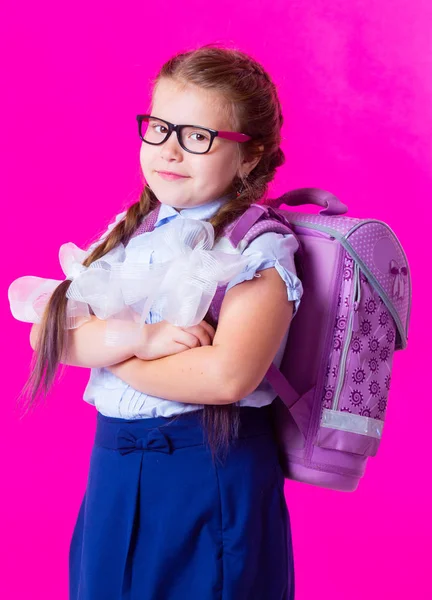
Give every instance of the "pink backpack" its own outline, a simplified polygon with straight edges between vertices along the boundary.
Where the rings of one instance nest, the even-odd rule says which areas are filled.
[[[348,209],[333,195],[317,188],[301,188],[289,192],[267,205],[254,204],[224,230],[224,234],[236,249],[241,242],[243,247],[264,232],[294,233],[301,245],[296,255],[296,266],[304,291],[298,311],[291,323],[286,347],[279,370],[273,363],[265,376],[278,395],[271,405],[281,464],[286,478],[340,491],[355,491],[364,473],[368,457],[376,454],[381,440],[390,386],[393,353],[406,347],[411,301],[411,283],[408,262],[402,247],[392,230],[384,222],[372,219],[359,219],[342,216]],[[207,316],[216,325],[227,285],[217,289]],[[311,203],[325,208],[318,214],[285,211],[279,208],[282,204],[293,206]],[[157,208],[141,225],[135,234],[152,230],[157,214]]]

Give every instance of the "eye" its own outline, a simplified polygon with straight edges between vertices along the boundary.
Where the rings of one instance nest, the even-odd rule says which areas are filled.
[[[191,134],[191,138],[193,136],[198,136],[193,140],[198,142],[205,141],[209,141],[209,137],[203,133],[201,132],[194,132]]]
[[[159,133],[166,133],[168,131],[166,127],[164,125],[160,124],[154,124],[153,123],[152,128],[156,130],[159,127],[163,129],[165,131],[156,131]]]

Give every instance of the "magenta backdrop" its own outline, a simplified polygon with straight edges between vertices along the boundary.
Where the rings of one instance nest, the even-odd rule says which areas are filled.
[[[138,1],[109,7],[104,3],[76,1],[72,4],[37,2],[8,2],[0,7],[1,95],[1,189],[5,253],[1,285],[3,344],[3,423],[1,439],[1,552],[0,597],[7,599],[67,600],[67,561],[70,538],[85,486],[95,424],[95,410],[81,399],[89,371],[68,367],[47,401],[34,415],[21,420],[14,403],[28,374],[30,360],[29,325],[15,321],[8,308],[7,287],[13,279],[28,274],[62,279],[58,258],[59,245],[70,240],[83,247],[121,210],[137,198],[141,182],[138,159],[139,145],[135,116],[148,105],[149,79],[171,54],[213,41],[246,50],[263,63],[278,85],[286,119],[284,146],[287,159],[272,187],[272,196],[296,187],[315,186],[330,190],[348,204],[352,216],[377,218],[388,222],[405,247],[412,270],[414,297],[408,349],[397,353],[383,438],[378,455],[370,459],[364,479],[354,494],[340,493],[287,480],[286,494],[292,522],[296,573],[296,600],[343,600],[427,598],[430,585],[431,510],[430,449],[426,426],[432,415],[430,382],[425,381],[428,319],[422,313],[430,310],[425,259],[428,236],[420,234],[420,226],[428,224],[432,184],[432,66],[431,43],[432,5],[429,0],[360,1],[301,0],[245,1],[217,0],[217,10],[198,1],[150,6]]]

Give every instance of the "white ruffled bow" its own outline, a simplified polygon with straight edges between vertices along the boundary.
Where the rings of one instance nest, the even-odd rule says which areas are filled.
[[[116,306],[108,306],[108,297],[104,294],[100,294],[100,289],[106,288],[109,283],[110,271],[111,266],[124,258],[124,248],[122,244],[92,263],[89,267],[84,267],[82,263],[89,253],[70,242],[61,246],[59,252],[59,261],[62,269],[67,279],[71,279],[71,283],[66,293],[68,299],[67,310],[66,329],[72,329],[78,327],[90,319],[90,306],[97,317],[103,319],[113,311],[117,310],[122,298],[113,298],[110,293],[109,300]],[[34,276],[24,276],[13,281],[9,287],[8,294],[11,312],[16,319],[27,322],[40,323],[45,308],[54,290],[64,280],[47,279]]]
[[[143,326],[151,309],[159,314],[161,319],[182,327],[196,325],[204,319],[218,286],[226,284],[247,266],[259,262],[262,257],[261,251],[245,256],[213,250],[214,242],[214,229],[209,222],[192,219],[182,218],[173,220],[156,229],[149,235],[143,234],[132,238],[127,246],[120,244],[88,267],[81,265],[88,253],[70,242],[61,246],[59,253],[60,264],[67,278],[73,280],[67,291],[67,328],[75,328],[90,319],[90,308],[99,319],[107,320],[106,337],[107,346],[130,341],[130,331],[121,326],[121,321],[129,320]],[[53,291],[62,281],[29,276],[19,278],[10,285],[8,293],[12,314],[17,320],[38,323]]]

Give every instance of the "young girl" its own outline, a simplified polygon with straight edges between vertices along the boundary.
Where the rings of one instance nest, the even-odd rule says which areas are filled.
[[[31,378],[32,402],[39,387],[49,388],[59,363],[91,368],[91,376],[83,398],[97,408],[97,425],[86,489],[72,536],[70,551],[70,600],[292,600],[294,596],[294,566],[290,522],[284,495],[284,482],[269,411],[276,394],[263,379],[272,361],[279,366],[291,321],[297,310],[303,291],[292,260],[298,245],[293,236],[270,232],[259,235],[242,253],[262,252],[262,261],[253,268],[247,267],[227,285],[218,322],[210,324],[208,319],[190,327],[176,327],[151,311],[136,343],[108,346],[104,342],[106,322],[92,315],[90,320],[72,331],[65,328],[68,288],[73,277],[66,279],[53,291],[40,325],[33,326],[30,340],[37,360]],[[264,202],[268,184],[285,158],[280,147],[283,118],[275,86],[260,64],[240,51],[210,45],[174,56],[162,68],[155,80],[148,116],[138,116],[141,141],[140,160],[146,183],[139,200],[120,215],[99,242],[92,246],[83,266],[88,266],[121,243],[126,244],[150,218],[156,231],[174,219],[188,218],[210,222],[218,240],[225,229],[253,203]]]

